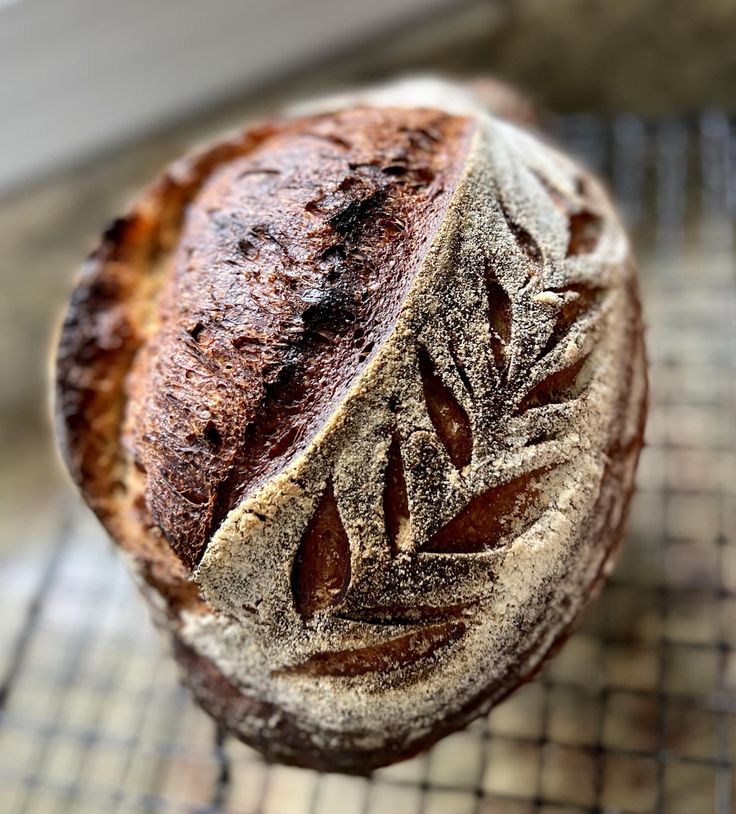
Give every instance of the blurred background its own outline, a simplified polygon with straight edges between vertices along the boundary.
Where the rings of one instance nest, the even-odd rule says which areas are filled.
[[[0,0],[0,311],[4,348],[0,356],[0,760],[0,812],[205,811],[289,813],[503,814],[607,812],[734,812],[736,794],[736,292],[733,244],[736,198],[736,3],[725,0],[339,0],[127,0]],[[50,345],[76,269],[104,226],[163,165],[190,147],[305,96],[408,72],[473,76],[490,72],[524,88],[545,112],[554,135],[607,179],[625,212],[641,261],[652,375],[652,407],[628,546],[616,576],[582,629],[543,676],[482,721],[414,761],[379,773],[368,783],[267,766],[244,747],[221,738],[181,691],[110,548],[63,478],[53,447],[48,392]]]

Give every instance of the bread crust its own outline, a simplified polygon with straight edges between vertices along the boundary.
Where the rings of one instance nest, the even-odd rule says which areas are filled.
[[[84,269],[62,329],[57,368],[57,417],[66,460],[86,499],[124,551],[198,701],[223,725],[273,759],[321,769],[362,773],[418,751],[487,710],[538,670],[605,579],[622,538],[646,413],[646,369],[634,263],[625,233],[602,188],[589,174],[530,134],[477,109],[413,108],[405,85],[392,104],[370,105],[270,123],[178,163],[106,234]],[[340,309],[326,278],[331,272],[344,281],[350,305],[345,319],[310,325],[310,305],[326,301],[331,320]],[[356,321],[369,352],[351,341]],[[322,286],[314,303],[303,294]]]
[[[243,496],[278,472],[300,453],[391,330],[421,256],[442,211],[461,160],[469,120],[432,111],[395,112],[365,108],[298,120],[246,154],[214,170],[187,211],[157,312],[149,318],[149,337],[132,368],[128,390],[130,429],[124,440],[137,467],[146,474],[146,502],[171,545],[189,568],[195,567],[211,536]]]

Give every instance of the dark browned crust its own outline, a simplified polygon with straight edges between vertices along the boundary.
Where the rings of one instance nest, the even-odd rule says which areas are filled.
[[[160,326],[141,351],[128,385],[132,422],[126,443],[139,470],[146,473],[146,503],[172,547],[189,567],[194,567],[221,521],[247,494],[286,466],[308,443],[390,331],[448,198],[464,149],[468,120],[432,111],[358,109],[299,121],[213,172],[188,210],[157,315]]]
[[[284,465],[283,455],[269,455],[275,447],[293,454],[296,442],[310,433],[389,330],[449,192],[451,169],[461,161],[469,128],[468,120],[433,111],[382,111],[364,109],[288,122],[273,122],[177,163],[143,195],[127,215],[113,223],[85,265],[62,324],[56,367],[56,417],[61,449],[72,477],[109,531],[126,548],[135,550],[158,581],[181,587],[214,530],[257,474],[262,478]],[[254,205],[285,172],[293,188],[276,195],[268,212]],[[367,290],[372,277],[396,263],[402,273],[387,275],[375,294]],[[263,297],[257,309],[243,307],[243,296],[248,290]],[[258,182],[238,200],[238,175]],[[302,383],[317,374],[327,399]],[[124,438],[124,412],[132,404],[132,431]],[[192,263],[201,262],[210,275],[187,274]],[[176,564],[161,532],[186,567]],[[130,475],[128,459],[134,459],[137,471]],[[126,501],[131,504],[123,518],[119,509]],[[293,432],[278,435],[285,422]]]
[[[121,512],[121,506],[139,502],[132,486],[120,441],[125,405],[125,379],[143,339],[144,321],[161,284],[156,264],[176,246],[183,212],[213,168],[251,149],[279,127],[277,123],[248,132],[177,162],[139,198],[127,214],[113,222],[83,267],[62,322],[57,350],[55,374],[55,416],[60,449],[70,473],[86,501],[119,545],[134,553],[145,578],[168,598],[173,607],[198,600],[198,590],[144,511]]]

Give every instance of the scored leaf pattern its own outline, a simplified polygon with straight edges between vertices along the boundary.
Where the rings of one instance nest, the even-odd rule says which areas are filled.
[[[330,651],[316,654],[301,663],[283,669],[281,673],[318,676],[353,677],[369,673],[396,669],[428,656],[460,637],[465,629],[465,623],[458,621],[446,621],[425,627],[379,644],[346,650]]]
[[[517,409],[517,413],[522,413],[532,408],[548,404],[557,404],[574,399],[581,393],[587,382],[581,374],[588,356],[583,356],[568,366],[554,371],[543,379],[524,395]]]
[[[566,256],[570,257],[590,253],[598,243],[603,230],[603,222],[601,217],[592,211],[584,209],[580,211],[570,214],[568,219],[569,225],[569,239]]]
[[[570,199],[548,183],[545,178],[535,173],[536,179],[546,191],[549,197],[557,209],[567,217],[569,236],[566,254],[567,258],[590,253],[596,248],[603,232],[604,224],[603,218],[596,212],[591,209],[574,204]],[[583,178],[577,178],[578,193],[584,198],[589,197],[588,181]]]
[[[402,459],[398,440],[394,437],[389,448],[385,480],[384,499],[383,497],[386,529],[392,556],[397,556],[401,550],[406,548],[410,540],[410,519],[407,490]]]
[[[527,229],[511,218],[506,209],[502,207],[502,212],[508,226],[514,237],[519,248],[526,254],[531,266],[532,273],[536,273],[542,266],[544,259],[543,253],[538,243],[532,236]]]
[[[567,336],[571,329],[583,316],[591,311],[599,302],[603,293],[601,289],[579,284],[572,284],[559,293],[565,296],[565,302],[556,317],[555,325],[548,340],[538,355],[539,358],[545,356]]]
[[[515,303],[488,263],[484,275],[491,372],[497,390],[492,395],[502,416],[518,415],[540,406],[561,404],[578,397],[588,384],[589,352],[566,364],[557,349],[596,309],[605,291],[579,282],[551,292],[560,304],[545,338],[536,352],[524,353],[512,363]],[[416,554],[477,555],[493,550],[530,527],[545,511],[541,488],[552,466],[538,467],[478,493],[443,526],[433,532]],[[350,585],[350,546],[330,481],[301,539],[292,569],[292,587],[296,610],[306,620],[341,603]],[[430,604],[431,615],[405,610],[400,624],[415,623],[423,629],[423,639],[412,632],[388,643],[350,651],[315,655],[299,667],[300,672],[339,676],[358,675],[401,663],[414,650],[432,650],[460,634],[460,626],[437,622],[440,609]],[[445,380],[425,345],[417,347],[417,365],[427,416],[451,462],[461,475],[473,458],[472,422],[464,406]],[[391,559],[415,553],[408,491],[400,442],[394,427],[387,454],[382,501],[386,538]],[[594,251],[604,226],[600,217],[589,210],[572,211],[556,192],[552,201],[568,215],[569,229],[568,257]],[[544,263],[543,252],[529,233],[504,214],[509,228],[530,261],[530,276],[537,277]],[[464,403],[473,404],[475,398],[468,374],[452,337],[447,349],[457,371],[456,385],[464,391]],[[367,624],[398,624],[396,611],[385,616],[367,606],[343,617]],[[537,288],[525,287],[514,295],[525,308]],[[531,385],[533,371],[541,367],[545,374]],[[543,431],[532,443],[545,440]],[[451,606],[441,606],[449,615]]]
[[[508,294],[499,282],[491,268],[487,265],[485,271],[485,276],[488,320],[490,329],[490,343],[497,376],[501,382],[505,382],[510,361],[509,356],[512,328],[512,304]]]

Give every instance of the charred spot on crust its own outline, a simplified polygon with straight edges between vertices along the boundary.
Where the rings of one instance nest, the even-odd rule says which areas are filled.
[[[379,188],[372,192],[365,198],[349,202],[345,207],[329,218],[328,222],[338,236],[344,239],[355,235],[365,221],[375,215],[380,209],[382,202],[387,198],[387,190]]]
[[[357,317],[358,303],[350,297],[349,292],[335,288],[329,288],[323,293],[319,292],[319,298],[305,309],[301,316],[305,331],[315,333],[321,336],[339,334],[355,324]]]
[[[242,498],[289,463],[308,443],[391,330],[422,256],[439,223],[460,167],[471,124],[469,120],[434,111],[359,109],[292,122],[264,138],[252,152],[229,160],[213,170],[186,214],[175,257],[158,304],[158,326],[136,357],[129,400],[129,447],[147,470],[146,497],[152,515],[179,556],[191,568],[200,560],[210,536]],[[460,460],[468,457],[465,448],[458,448]]]
[[[188,332],[191,337],[193,341],[197,342],[199,339],[199,337],[204,329],[204,325],[200,322],[197,322],[192,328],[188,329]]]
[[[205,438],[212,446],[216,448],[220,446],[222,442],[222,436],[212,421],[209,421],[205,426],[203,434]]]
[[[96,250],[91,253],[90,259],[106,261],[124,259],[129,255],[132,247],[136,246],[136,235],[145,228],[142,216],[136,212],[131,212],[130,214],[116,218],[105,229],[100,243]]]

